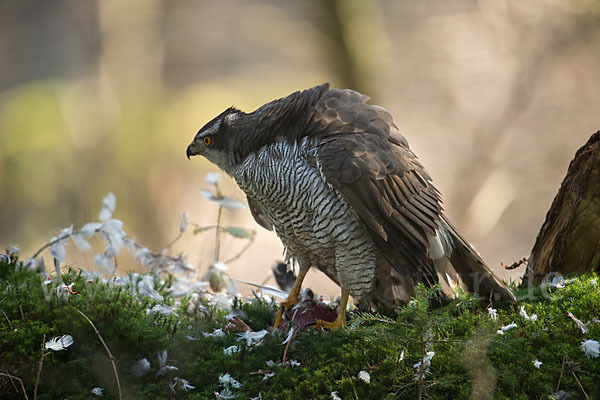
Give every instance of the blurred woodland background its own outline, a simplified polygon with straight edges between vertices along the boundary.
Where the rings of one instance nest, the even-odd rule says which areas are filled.
[[[184,158],[186,147],[201,126],[232,104],[248,112],[272,99],[328,81],[335,87],[355,89],[372,96],[372,102],[387,108],[442,192],[448,216],[495,270],[528,254],[574,153],[600,125],[600,0],[548,0],[531,2],[516,0],[306,0],[222,0],[218,1],[114,0],[0,0],[0,246],[18,243],[25,258],[65,227],[97,220],[102,196],[111,191],[117,195],[116,217],[124,220],[127,233],[157,251],[177,236],[180,216],[186,210],[192,222],[214,225],[217,207],[199,195],[205,173],[217,169],[204,160]],[[257,227],[247,210],[223,213],[228,223],[258,229],[257,240],[249,251],[229,267],[231,276],[261,282],[269,276],[272,261],[281,257],[282,247],[275,235]],[[174,246],[204,272],[212,260],[214,234],[187,235]],[[91,268],[93,253],[80,253],[72,246],[67,262]],[[329,292],[325,276],[314,271],[305,284]],[[243,200],[243,195],[227,177],[222,186],[225,193]],[[232,252],[244,245],[243,241],[227,238],[222,248]],[[139,268],[120,262],[122,270]]]

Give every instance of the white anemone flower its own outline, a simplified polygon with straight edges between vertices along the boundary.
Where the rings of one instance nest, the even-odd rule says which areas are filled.
[[[540,367],[543,363],[540,361],[536,359],[532,361],[533,365],[534,365],[534,367],[539,369]]]

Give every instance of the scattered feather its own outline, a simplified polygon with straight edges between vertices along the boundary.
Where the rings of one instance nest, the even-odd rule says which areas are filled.
[[[503,334],[507,331],[517,327],[517,324],[513,322],[512,323],[501,327],[496,333],[499,334]]]
[[[535,368],[539,369],[540,367],[543,363],[540,361],[536,359],[532,361],[533,364]]]
[[[113,214],[116,207],[116,196],[112,193],[108,193],[103,199],[103,206],[99,214],[99,220],[103,222],[111,219]]]
[[[199,190],[203,196],[207,199],[218,204],[223,207],[233,211],[242,209],[245,207],[244,203],[238,200],[231,198],[223,196],[215,196],[211,191],[204,189]]]
[[[591,358],[595,358],[599,356],[600,354],[600,342],[593,340],[589,340],[589,339],[581,342],[581,347],[582,351],[584,351],[586,357]]]
[[[330,393],[331,400],[342,400],[339,396],[338,391],[335,391]]]
[[[217,172],[210,172],[205,175],[204,180],[208,183],[216,186],[219,182],[221,178],[221,174]]]
[[[100,230],[102,226],[102,223],[95,222],[93,223],[88,223],[83,226],[79,231],[79,232],[85,239],[89,239],[92,235]]]
[[[82,234],[80,233],[76,233],[71,236],[71,237],[73,241],[76,245],[80,251],[86,251],[91,249],[91,247],[89,243],[84,239]]]
[[[110,257],[105,254],[95,254],[93,258],[94,263],[98,266],[103,268],[104,270],[109,271],[114,269],[114,261],[113,263],[114,258]]]
[[[149,315],[158,314],[164,316],[168,316],[172,315],[177,316],[177,314],[173,309],[171,306],[157,304],[151,308],[146,310],[146,314]]]
[[[205,336],[203,337],[221,337],[225,336],[225,332],[221,329],[213,329],[215,330],[211,333],[203,332],[201,333]]]
[[[238,389],[243,385],[228,373],[224,374],[219,375],[219,383],[225,387],[229,387],[233,388]]]
[[[139,360],[131,367],[132,374],[138,378],[144,375],[149,371],[151,367],[151,363],[145,358],[143,358]]]
[[[260,343],[263,339],[269,332],[268,331],[263,329],[263,330],[256,332],[247,331],[242,333],[238,333],[238,341],[245,340],[246,340],[247,344],[247,346],[251,346],[255,344],[260,344]]]
[[[276,375],[275,374],[274,372],[269,372],[271,373],[266,373],[263,378],[263,380],[266,380]]]
[[[96,396],[102,396],[103,394],[104,389],[99,387],[94,387],[91,392]]]
[[[435,352],[429,350],[423,359],[422,377],[423,376],[428,372],[428,371],[431,365],[431,361],[433,357],[435,354]],[[421,360],[413,365],[413,369],[414,368],[418,370],[415,372],[414,380],[419,380],[421,375]]]
[[[581,330],[583,334],[587,334],[588,333],[588,329],[586,325],[580,320],[577,318],[576,318],[569,310],[568,315],[576,324]]]
[[[157,354],[157,355],[159,362],[159,370],[156,375],[156,377],[166,374],[169,370],[176,370],[179,368],[167,364],[167,360],[168,354],[166,350],[163,350],[163,351]]]
[[[67,347],[71,346],[74,342],[72,336],[68,335],[64,335],[62,336],[58,336],[51,339],[45,343],[45,348],[57,351],[65,350]]]
[[[53,258],[59,262],[64,262],[66,258],[65,240],[58,240],[58,237],[53,237],[50,242],[54,242],[50,247],[50,252]]]
[[[488,310],[489,315],[492,320],[496,321],[497,319],[497,310],[491,307],[489,307]]]
[[[361,370],[358,374],[358,378],[365,382],[366,383],[370,383],[370,379],[371,379],[370,375],[367,371]]]
[[[520,309],[520,315],[526,320],[533,322],[535,322],[537,319],[538,318],[536,314],[532,314],[530,317],[525,310],[525,308],[523,304]]]
[[[214,394],[216,397],[216,399],[234,399],[238,396],[236,394],[235,396],[229,388],[225,388],[220,392],[214,392]]]
[[[235,345],[233,345],[224,349],[223,352],[226,355],[230,355],[230,356],[240,351],[239,347]]]
[[[105,255],[109,257],[116,257],[119,253],[121,248],[124,244],[124,240],[126,235],[123,229],[123,221],[116,219],[109,219],[104,222],[100,230],[100,232],[103,238],[107,243],[105,250]]]
[[[174,380],[174,386],[179,388],[187,392],[188,391],[195,388],[195,386],[191,385],[190,385],[188,380],[175,377]]]
[[[553,287],[558,289],[562,289],[566,286],[566,282],[563,276],[561,275],[556,275],[558,276],[553,276],[551,280],[545,278],[539,287],[543,289],[547,287]]]
[[[184,233],[186,230],[189,224],[188,216],[187,212],[184,212],[181,217],[180,226],[179,228],[180,232],[180,233]]]

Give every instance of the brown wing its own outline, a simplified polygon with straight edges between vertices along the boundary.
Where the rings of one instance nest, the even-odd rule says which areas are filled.
[[[308,135],[321,137],[318,153],[318,159],[324,175],[330,184],[340,192],[356,212],[369,231],[377,246],[394,268],[404,273],[433,273],[433,265],[428,256],[428,236],[434,236],[439,223],[442,210],[439,193],[432,185],[430,177],[409,148],[407,142],[397,129],[389,113],[383,108],[366,104],[368,97],[350,90],[329,90],[315,106]]]

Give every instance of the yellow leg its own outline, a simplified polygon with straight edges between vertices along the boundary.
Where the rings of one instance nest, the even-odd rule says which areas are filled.
[[[346,309],[348,301],[349,295],[349,291],[342,290],[342,293],[336,320],[332,322],[321,320],[317,320],[316,329],[322,328],[330,330],[335,330],[346,326]]]
[[[283,308],[287,311],[299,302],[299,294],[301,289],[302,283],[309,269],[304,270],[301,268],[292,288],[285,301],[280,303]],[[281,325],[282,321],[282,311],[281,309],[277,312],[273,328],[277,328]]]

